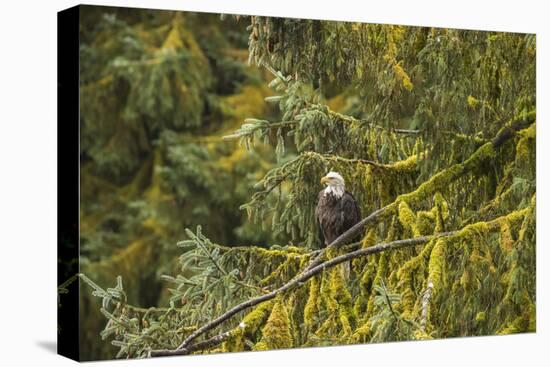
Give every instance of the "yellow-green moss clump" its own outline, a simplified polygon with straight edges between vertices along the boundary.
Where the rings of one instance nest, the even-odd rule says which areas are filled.
[[[449,210],[447,201],[445,200],[443,196],[440,192],[436,192],[433,199],[434,203],[434,208],[431,210],[433,211],[436,223],[435,232],[436,233],[442,232],[445,228],[445,222],[449,216]]]
[[[495,151],[492,142],[488,142],[479,148],[466,160],[462,163],[456,164],[434,175],[427,181],[423,183],[414,191],[410,193],[401,195],[397,198],[396,202],[405,202],[411,205],[419,203],[426,198],[439,191],[445,191],[450,184],[459,177],[468,171],[478,166],[483,162],[495,157]]]
[[[418,230],[416,225],[417,219],[415,215],[407,204],[407,203],[403,201],[399,203],[398,210],[399,219],[404,228],[408,229],[412,232],[413,236],[419,236],[420,234]]]
[[[410,317],[414,311],[414,308],[418,295],[414,288],[415,283],[413,277],[418,280],[423,280],[423,267],[427,264],[436,241],[433,240],[426,244],[420,253],[403,264],[397,272],[398,284],[398,288],[401,289],[402,299],[401,304],[403,311],[403,315],[406,317]]]
[[[415,170],[417,166],[419,155],[415,154],[414,154],[403,160],[395,162],[391,164],[384,165],[384,167],[392,171],[397,172],[407,172]]]
[[[290,319],[286,307],[280,298],[275,304],[266,324],[262,330],[262,337],[259,343],[254,346],[253,350],[266,350],[292,348],[293,344]]]
[[[442,286],[442,281],[444,269],[445,259],[445,241],[442,239],[438,239],[433,248],[431,253],[428,268],[428,272],[429,274],[428,279],[432,282],[434,289],[434,293],[440,290]]]
[[[318,307],[319,299],[319,284],[318,277],[314,277],[308,282],[310,283],[308,299],[305,306],[304,311],[304,323],[306,327],[311,328],[314,323],[315,317],[318,313],[319,309]]]
[[[534,151],[534,146],[532,143],[536,136],[536,123],[533,123],[530,127],[519,132],[518,134],[520,138],[516,146],[516,161],[523,161],[527,159],[532,151]]]
[[[225,351],[241,351],[245,350],[244,337],[253,337],[257,332],[261,326],[265,323],[273,309],[274,305],[274,301],[269,301],[260,304],[252,311],[245,316],[239,326],[232,330],[229,336],[223,344],[222,349]]]
[[[342,333],[345,337],[351,335],[351,328],[350,323],[352,322],[351,303],[351,294],[347,288],[347,284],[344,279],[343,272],[344,271],[343,267],[349,265],[344,263],[344,265],[333,268],[330,277],[330,298],[335,302],[337,306],[336,310],[338,314],[338,320],[340,324]]]
[[[512,233],[509,222],[507,220],[503,220],[501,223],[500,228],[500,248],[506,253],[510,253],[512,250],[515,242],[513,238]]]

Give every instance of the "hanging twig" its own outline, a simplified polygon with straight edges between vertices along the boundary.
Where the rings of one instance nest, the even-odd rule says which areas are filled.
[[[395,312],[393,308],[392,303],[389,297],[387,288],[385,284],[384,280],[381,280],[381,286],[383,290],[383,295],[386,303],[392,315],[397,322],[399,319]]]
[[[427,288],[424,293],[422,299],[422,307],[420,324],[420,328],[422,332],[426,332],[425,331],[427,320],[429,303],[431,296],[433,288],[433,284],[430,280],[427,285]]]

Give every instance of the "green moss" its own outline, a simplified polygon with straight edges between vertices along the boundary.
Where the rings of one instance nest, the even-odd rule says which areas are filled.
[[[400,280],[404,280],[409,278],[412,272],[419,268],[423,262],[427,261],[430,257],[431,252],[436,242],[432,240],[426,244],[420,253],[416,256],[412,258],[402,265],[399,269],[397,275]]]
[[[364,269],[366,265],[368,268],[369,259],[363,258],[357,258],[352,260],[352,268],[355,273],[357,277],[361,277],[361,286],[362,290],[367,284],[363,282],[369,282],[369,271]],[[363,238],[361,242],[361,247],[366,248],[370,247],[376,244],[377,238],[377,227],[373,227],[368,229],[366,234]]]
[[[337,301],[338,305],[345,305],[351,303],[351,296],[348,290],[345,282],[342,273],[341,267],[338,266],[331,269],[330,276],[330,297]]]
[[[339,320],[341,325],[342,331],[342,336],[343,338],[347,338],[351,336],[352,334],[352,328],[350,324],[350,322],[349,315],[345,312],[340,312],[339,316]]]
[[[388,268],[388,264],[390,260],[390,255],[386,252],[382,252],[378,258],[378,263],[376,269],[376,274],[372,281],[372,285],[370,294],[368,299],[366,313],[367,315],[371,315],[374,309],[374,302],[376,295],[374,286],[380,284],[383,279],[387,276]],[[396,236],[396,230],[398,218],[395,216],[393,216],[386,236],[385,241],[388,242],[392,241]]]
[[[520,315],[511,322],[497,331],[497,334],[502,335],[511,334],[522,333],[527,331],[529,326],[529,319],[524,316],[526,315]]]
[[[434,233],[435,221],[435,217],[433,211],[417,211],[417,220],[416,224],[418,231],[421,235],[425,235]]]
[[[398,216],[400,221],[404,228],[410,229],[414,236],[419,236],[420,234],[416,226],[417,219],[415,215],[407,204],[407,203],[403,201],[399,203],[398,210]]]
[[[273,308],[273,302],[269,301],[261,304],[243,318],[242,322],[244,325],[243,329],[245,333],[249,334],[255,332],[265,321]]]
[[[269,350],[269,348],[266,342],[264,341],[260,341],[254,345],[252,349],[256,351],[262,351]]]
[[[244,351],[245,349],[244,339],[243,335],[244,335],[242,328],[238,327],[230,332],[227,338],[222,344],[222,348],[224,352],[235,352]]]
[[[486,312],[478,312],[476,315],[475,320],[478,322],[482,322],[486,320]]]
[[[459,231],[457,235],[453,237],[460,238],[467,238],[478,235],[482,234],[486,234],[491,229],[491,225],[487,222],[479,222],[468,225]]]
[[[434,214],[434,218],[436,219],[436,224],[435,233],[442,232],[445,228],[444,224],[445,220],[447,220],[449,216],[449,209],[447,201],[445,200],[443,196],[440,192],[435,192],[433,199],[435,205],[432,210]]]
[[[474,291],[473,290],[473,283],[474,277],[472,273],[471,267],[467,267],[463,272],[460,278],[459,283],[466,292]]]
[[[248,336],[252,338],[259,329],[267,320],[274,306],[274,301],[269,301],[260,304],[252,311],[245,316],[239,326],[232,330],[229,336],[223,344],[223,349],[226,351],[236,352],[237,351],[244,351],[245,349],[244,337]]]
[[[174,18],[172,27],[162,46],[162,48],[166,49],[175,50],[183,48],[184,46],[180,33],[179,29],[182,22],[182,18],[180,13],[176,13],[176,15]]]
[[[413,85],[409,76],[405,71],[401,65],[400,63],[395,63],[393,66],[393,70],[395,74],[401,81],[402,86],[408,91],[412,91],[413,87]]]
[[[375,227],[368,229],[366,236],[363,239],[361,243],[361,247],[363,248],[367,248],[372,246],[376,244],[377,236],[377,231]]]
[[[523,130],[519,132],[520,138],[516,146],[516,160],[520,162],[527,159],[534,148],[533,142],[536,137],[536,122],[528,128]]]
[[[400,195],[395,202],[405,202],[411,205],[420,203],[421,201],[439,191],[445,191],[451,183],[466,172],[480,165],[481,163],[493,158],[495,154],[492,142],[488,142],[476,150],[475,153],[462,163],[456,164],[434,175],[427,181],[423,183],[414,191],[410,193]]]
[[[387,205],[392,202],[392,199],[389,190],[390,185],[386,181],[386,177],[382,177],[378,180],[377,185],[378,195],[380,199],[383,206]]]
[[[433,291],[436,292],[440,291],[443,286],[442,282],[444,269],[445,259],[445,242],[443,239],[439,239],[435,244],[431,252],[428,267],[428,279],[432,282],[433,286]]]
[[[510,217],[508,220],[512,221],[514,219],[521,219],[521,215],[523,214],[523,216],[520,229],[518,233],[518,241],[523,241],[529,228],[531,223],[535,221],[535,217],[536,213],[535,208],[536,202],[535,195],[533,195],[530,206],[521,211],[516,211],[517,215],[513,218]]]
[[[325,319],[314,333],[318,337],[325,337],[329,338],[337,335],[344,340],[350,337],[355,323],[356,318],[352,306],[352,298],[342,273],[342,266],[337,266],[324,273],[321,280],[321,287],[320,291],[321,303],[325,308],[318,307],[319,315],[324,315]]]
[[[479,100],[470,95],[467,98],[467,103],[470,108],[475,109],[479,103]]]
[[[386,273],[388,261],[388,256],[385,252],[380,255],[376,274],[372,283],[373,285],[380,284],[381,280],[382,280]],[[374,309],[374,302],[375,296],[374,287],[372,287],[370,296],[367,305],[366,315],[371,315]]]
[[[411,316],[414,312],[414,308],[418,295],[414,288],[413,276],[415,276],[418,272],[422,271],[423,267],[429,259],[436,241],[431,240],[428,244],[427,243],[418,255],[410,259],[401,266],[397,272],[398,286],[402,291],[402,298],[401,305],[404,316]]]
[[[365,314],[366,309],[372,288],[372,284],[374,277],[376,273],[376,267],[377,263],[374,258],[372,259],[368,259],[365,265],[366,269],[364,269],[362,273],[358,271],[356,275],[360,276],[359,281],[359,293],[355,300],[353,309],[355,314],[358,318]]]
[[[360,342],[367,342],[367,340],[371,332],[371,323],[370,321],[366,321],[366,322],[355,330],[350,339],[351,342],[359,343]]]
[[[260,282],[261,285],[267,285],[271,284],[275,281],[279,281],[287,279],[289,276],[289,274],[294,275],[298,270],[300,263],[302,263],[303,257],[299,255],[287,255],[287,259],[280,264],[274,271]]]
[[[510,253],[512,250],[515,242],[512,235],[510,225],[508,221],[504,219],[501,223],[500,228],[500,242],[499,242],[501,250],[506,253]]]
[[[284,304],[280,298],[275,304],[265,326],[262,331],[262,338],[258,347],[259,349],[264,347],[269,350],[278,349],[291,348],[293,345],[291,326],[288,312]]]
[[[304,323],[306,327],[311,328],[315,321],[315,317],[319,311],[318,305],[319,301],[319,284],[318,277],[314,277],[310,280],[309,293],[308,299],[304,308]]]
[[[420,330],[416,330],[414,333],[414,339],[417,340],[432,340],[433,338],[424,331]]]

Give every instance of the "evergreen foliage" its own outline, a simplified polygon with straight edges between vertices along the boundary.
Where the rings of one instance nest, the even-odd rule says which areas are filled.
[[[185,229],[201,225],[213,240],[230,245],[253,243],[264,247],[277,241],[271,232],[246,221],[246,214],[237,208],[249,198],[257,179],[265,174],[275,163],[269,146],[249,154],[235,142],[221,139],[239,126],[244,118],[256,115],[271,116],[275,111],[264,103],[263,98],[271,94],[261,70],[246,66],[247,48],[245,24],[231,19],[221,22],[218,15],[82,6],[81,11],[80,53],[81,153],[80,270],[99,284],[108,284],[119,275],[123,277],[125,286],[131,289],[128,300],[135,304],[153,306],[168,302],[171,295],[160,275],[173,273],[177,269],[178,239],[185,239]],[[81,355],[83,359],[111,358],[115,349],[104,343],[97,343],[97,336],[103,326],[103,316],[97,311],[100,304],[82,287],[81,309]]]
[[[143,357],[181,350],[180,354],[220,352],[516,333],[536,331],[535,261],[536,190],[535,185],[535,35],[261,17],[225,17],[158,12],[151,17],[132,22],[114,16],[103,18],[81,51],[91,65],[83,65],[82,128],[91,138],[83,144],[83,200],[98,204],[83,208],[85,251],[100,258],[83,267],[85,281],[103,301],[101,311],[107,322],[100,337],[110,339],[121,357]],[[321,177],[330,170],[340,172],[366,215],[382,208],[378,216],[361,229],[361,242],[320,251],[313,217]],[[243,310],[195,338],[193,333],[243,302],[271,293],[305,273],[314,258],[324,264],[356,250],[348,271],[345,264],[329,266],[271,298]],[[248,61],[258,69],[253,72],[234,62],[214,45],[228,41],[219,35],[227,29],[235,32],[234,43],[248,33]],[[164,273],[170,293],[156,299],[165,307],[139,308],[130,294],[153,291],[142,283],[143,277],[157,279]],[[364,251],[378,244],[417,238],[412,244],[368,254]],[[115,288],[104,290],[89,277],[106,281],[121,273]],[[140,236],[117,253],[113,247],[119,236],[129,239],[136,232]],[[197,131],[219,131],[215,141],[196,142]],[[174,242],[185,235],[188,239],[179,243],[179,263],[169,266]],[[260,84],[264,69],[271,78],[272,95]],[[107,186],[125,200],[101,197]],[[227,83],[237,80],[244,82],[227,97]],[[241,204],[251,222],[243,226],[237,206]],[[220,228],[234,228],[232,235],[220,234]],[[95,230],[101,226],[117,226],[110,232]],[[195,32],[206,37],[199,45]],[[106,37],[105,29],[118,35]],[[230,121],[214,126],[218,119]],[[253,242],[255,246],[234,246]]]

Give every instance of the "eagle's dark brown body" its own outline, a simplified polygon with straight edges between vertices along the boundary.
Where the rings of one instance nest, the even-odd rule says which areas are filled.
[[[318,196],[318,203],[315,211],[315,215],[319,231],[321,246],[325,247],[354,225],[361,220],[361,216],[360,209],[355,199],[351,193],[345,191],[340,199],[331,193],[325,194],[325,190],[321,190]]]

